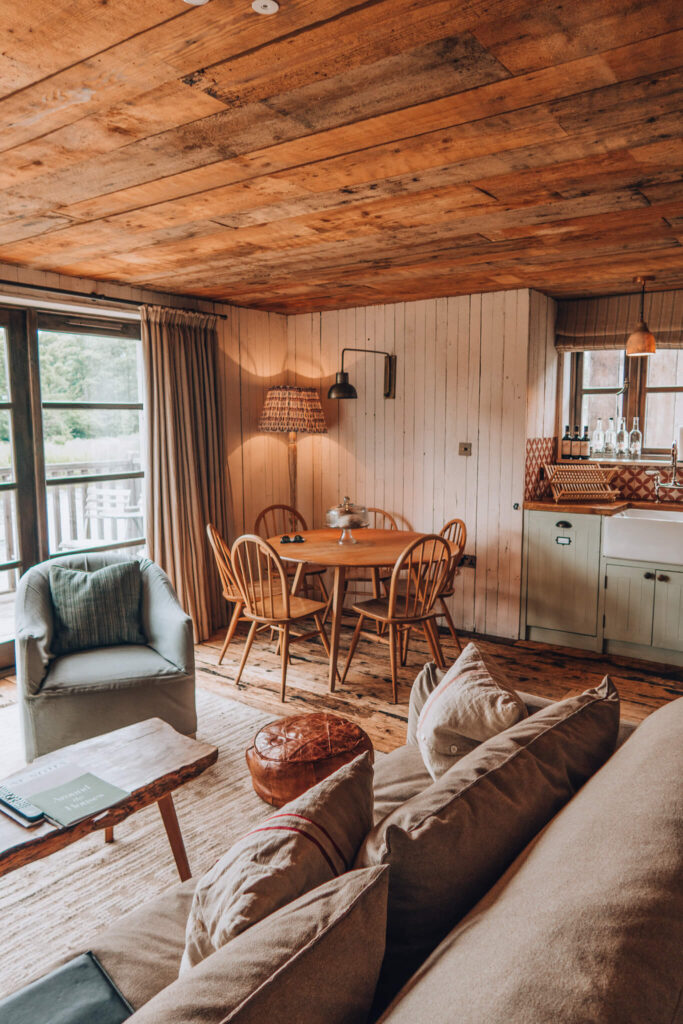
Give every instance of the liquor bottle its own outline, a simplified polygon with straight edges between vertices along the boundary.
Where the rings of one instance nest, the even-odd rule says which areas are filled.
[[[586,460],[590,459],[591,447],[590,437],[588,431],[588,427],[587,423],[584,427],[584,432],[580,444],[580,456],[582,460]]]
[[[581,456],[581,436],[579,426],[575,424],[574,433],[571,440],[571,459],[579,459]]]
[[[633,427],[629,435],[628,443],[631,457],[635,459],[640,458],[642,450],[642,433],[639,428],[639,418],[634,416],[633,423]]]
[[[619,424],[616,436],[616,453],[619,458],[627,458],[629,454],[629,436],[626,425],[626,417],[620,417]]]
[[[596,426],[592,436],[592,454],[595,455],[603,454],[605,443],[605,436],[603,428],[602,419],[598,418],[596,422]]]
[[[608,421],[608,426],[605,432],[605,437],[604,450],[606,455],[614,455],[616,451],[616,431],[613,417],[610,417]]]
[[[565,427],[565,432],[562,438],[561,445],[561,459],[571,459],[571,433],[568,423]]]

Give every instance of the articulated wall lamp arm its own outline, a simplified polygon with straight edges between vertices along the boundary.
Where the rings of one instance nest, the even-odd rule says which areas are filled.
[[[344,370],[344,357],[347,352],[358,352],[365,355],[376,354],[384,357],[384,398],[395,398],[396,360],[396,355],[379,350],[372,350],[356,348],[344,348],[342,352],[341,371],[337,373],[335,383],[329,388],[328,399],[354,399],[358,398],[356,389],[349,381],[349,375]]]

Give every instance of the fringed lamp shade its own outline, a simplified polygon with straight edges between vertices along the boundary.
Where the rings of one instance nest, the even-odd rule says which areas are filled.
[[[275,386],[268,390],[258,426],[259,432],[273,432],[284,433],[295,432],[320,434],[328,432],[318,391],[314,388],[290,386]]]

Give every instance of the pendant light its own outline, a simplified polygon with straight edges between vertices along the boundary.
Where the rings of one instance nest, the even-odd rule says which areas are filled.
[[[655,338],[649,330],[644,318],[644,298],[646,282],[655,279],[651,276],[639,276],[634,279],[635,283],[641,284],[640,321],[633,333],[629,337],[626,344],[626,356],[631,357],[640,357],[649,356],[656,353]]]

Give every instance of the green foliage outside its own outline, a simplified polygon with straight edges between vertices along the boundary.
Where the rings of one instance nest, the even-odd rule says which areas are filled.
[[[40,331],[39,346],[41,392],[43,401],[86,402],[138,402],[142,399],[138,389],[142,376],[139,367],[139,342],[129,339]],[[133,410],[43,410],[46,463],[119,461],[139,454],[139,413]],[[10,422],[8,413],[0,412],[0,467],[10,465]],[[0,360],[0,400],[8,400],[8,381],[5,357]],[[0,330],[0,341],[4,341],[4,331]]]

